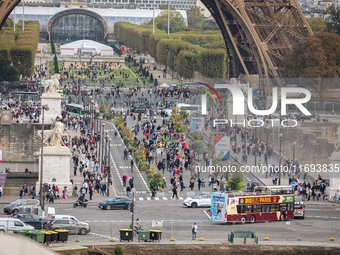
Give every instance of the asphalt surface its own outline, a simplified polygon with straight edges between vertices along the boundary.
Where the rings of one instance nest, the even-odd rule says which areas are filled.
[[[266,223],[262,222],[241,224],[237,223],[235,224],[231,223],[223,224],[210,221],[205,211],[210,208],[186,208],[181,200],[155,201],[136,201],[135,210],[135,218],[138,217],[145,230],[159,229],[163,231],[162,239],[169,239],[173,237],[179,240],[191,239],[191,226],[195,221],[198,226],[198,230],[197,237],[203,237],[210,240],[217,239],[227,239],[231,230],[245,230],[254,231],[260,240],[267,236],[274,240],[296,240],[299,238],[309,241],[319,241],[328,239],[333,236],[336,240],[340,240],[340,207],[326,206],[312,206],[306,205],[306,216],[304,220],[300,219],[296,219],[289,221],[275,221]],[[99,209],[97,203],[90,203],[87,208],[73,208],[71,204],[54,204],[57,214],[61,214],[72,215],[81,221],[88,222],[92,230],[89,234],[82,236],[71,235],[68,240],[73,241],[77,239],[81,241],[88,241],[92,240],[103,241],[107,240],[112,237],[119,239],[119,229],[129,228],[131,221],[131,212],[128,210],[114,210],[108,211]],[[152,221],[162,222],[163,227],[156,227],[152,226]],[[4,205],[0,205],[0,211],[3,212]]]

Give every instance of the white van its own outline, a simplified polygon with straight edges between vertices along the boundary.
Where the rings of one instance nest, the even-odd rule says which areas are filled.
[[[33,226],[26,224],[20,220],[15,218],[0,218],[0,233],[4,233],[22,230],[34,230],[35,228]]]

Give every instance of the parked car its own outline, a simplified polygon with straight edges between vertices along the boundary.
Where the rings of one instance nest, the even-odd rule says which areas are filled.
[[[10,214],[13,213],[18,213],[19,211],[19,207],[22,206],[39,206],[39,204],[40,204],[38,199],[19,199],[4,207],[4,213]]]
[[[258,181],[250,181],[247,185],[247,191],[251,191],[252,192],[254,191],[256,187],[261,186],[261,183]]]
[[[102,201],[98,204],[98,207],[101,209],[111,210],[112,209],[129,209],[131,204],[133,202],[131,198],[123,196],[116,196],[118,197],[109,198],[108,200]]]
[[[136,113],[141,112],[139,113],[144,113],[148,110],[147,109],[144,105],[134,105],[136,106],[132,106],[130,110],[132,113]]]
[[[77,231],[78,233],[79,234],[84,235],[90,232],[92,230],[91,229],[88,223],[84,222],[81,222],[77,220],[73,217],[72,219],[52,219],[48,222],[47,227],[48,230],[64,229],[69,230],[69,234],[76,234]]]
[[[37,229],[46,229],[49,219],[45,219],[37,215],[26,213],[18,213],[10,215],[10,218],[14,218],[19,219],[23,222],[32,226]]]
[[[183,201],[183,205],[185,206],[194,208],[199,207],[210,207],[211,205],[211,194],[202,194],[198,195],[193,198],[188,198]]]
[[[5,233],[22,230],[34,230],[34,227],[23,222],[19,219],[9,218],[0,218],[0,233]]]

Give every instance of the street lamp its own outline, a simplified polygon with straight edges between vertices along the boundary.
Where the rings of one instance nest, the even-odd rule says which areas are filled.
[[[99,160],[99,164],[101,163],[100,159],[101,153],[101,130],[102,122],[101,124],[102,118],[103,117],[99,117],[100,122],[99,125],[99,131],[97,128],[97,134],[99,137],[99,146],[96,147],[98,147],[97,152],[98,152],[97,157]]]
[[[181,80],[183,77],[182,76],[183,72],[182,67],[182,62],[183,56],[180,57],[181,61],[181,66],[180,70],[181,74],[180,72]]]
[[[269,170],[269,153],[268,140],[269,130],[269,126],[267,126],[266,131],[266,152],[265,156],[266,164]],[[268,171],[266,171],[266,180],[268,177]]]
[[[45,109],[47,112],[49,109],[50,108],[46,105],[44,105],[39,107],[42,111],[42,122],[41,145],[41,158],[40,165],[41,163],[40,172],[40,194],[39,198],[40,202],[40,206],[42,206],[42,211],[44,211],[44,199],[42,185],[43,187],[43,157],[44,139],[44,113]]]
[[[172,54],[172,79],[173,81],[173,76],[174,62],[174,51]]]
[[[104,153],[104,131],[105,123],[102,123],[102,131],[101,129],[102,133],[100,138],[101,140],[101,156],[100,160],[101,164],[100,163],[101,169],[101,173],[103,170],[103,165],[104,161],[103,163]]]
[[[167,55],[168,49],[166,49],[166,54],[165,67],[165,73],[167,73]]]
[[[194,77],[195,65],[193,65],[193,72],[192,77],[194,82]]]
[[[280,141],[279,140],[280,144],[280,149],[279,164],[279,185],[281,185],[281,168],[282,152],[282,147],[281,149],[282,145],[282,140],[283,134],[281,133],[279,133],[279,137]]]
[[[105,131],[105,151],[104,162],[105,170],[107,173],[106,169],[107,163],[107,146],[109,135],[108,136],[108,131]]]
[[[293,142],[293,160],[294,174],[295,172],[295,165],[294,167],[295,159],[295,154],[296,142]]]
[[[109,149],[108,158],[107,170],[108,176],[108,184],[107,191],[107,195],[109,198],[110,183],[110,175],[111,173],[110,168],[111,170],[110,165],[110,148],[111,138],[109,138],[108,141],[109,145],[108,143],[108,151]]]

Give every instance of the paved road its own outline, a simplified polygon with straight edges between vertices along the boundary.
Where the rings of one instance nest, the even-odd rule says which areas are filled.
[[[123,150],[126,148],[121,138],[114,140],[114,134],[116,129],[112,122],[103,122],[106,124],[105,129],[108,133],[112,140],[111,147],[111,160],[112,168],[111,168],[115,183],[119,194],[125,194],[126,190],[123,186],[122,178],[125,173],[129,177],[131,174],[134,178],[134,187],[136,190],[136,196],[145,196],[150,195],[150,191],[146,181],[140,172],[138,168],[134,164],[134,169],[131,173],[131,162],[132,157],[130,154],[127,161],[123,159]]]
[[[340,234],[338,230],[340,227],[340,207],[320,206],[306,206],[306,218],[302,220],[295,219],[290,221],[290,226],[286,222],[268,222],[267,227],[266,224],[261,222],[253,224],[223,224],[211,222],[205,212],[206,208],[198,208],[194,209],[184,207],[181,200],[171,201],[136,201],[135,217],[139,217],[145,229],[159,229],[163,231],[162,239],[168,239],[172,236],[178,239],[191,239],[191,226],[195,221],[199,226],[198,236],[208,239],[226,239],[231,230],[247,230],[254,231],[261,241],[266,235],[275,240],[283,239],[295,240],[299,237],[310,241],[323,240],[325,241],[333,235],[339,243],[340,238]],[[93,240],[104,241],[111,237],[119,238],[119,228],[128,228],[131,221],[131,213],[127,210],[116,210],[108,211],[98,209],[97,204],[91,204],[86,208],[73,208],[71,204],[54,204],[57,214],[73,215],[82,221],[88,222],[91,227],[91,234],[84,236],[78,236],[80,241]],[[152,227],[152,221],[163,221],[163,227]],[[71,241],[77,239],[74,235],[69,238]],[[4,205],[0,205],[0,211],[2,213]]]

